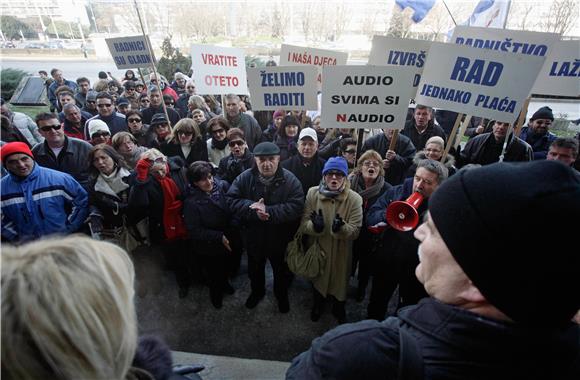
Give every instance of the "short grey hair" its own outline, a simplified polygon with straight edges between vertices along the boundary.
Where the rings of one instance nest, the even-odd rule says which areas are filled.
[[[423,168],[437,175],[437,181],[439,185],[448,178],[448,169],[441,162],[430,159],[425,159],[418,162],[417,167],[417,171],[419,168]]]
[[[241,100],[239,96],[235,94],[227,94],[225,98],[227,99],[225,100],[236,100],[234,101],[239,102]]]
[[[76,104],[72,103],[69,103],[65,105],[64,104],[63,111],[64,112],[72,109],[75,110],[79,111],[80,109]]]

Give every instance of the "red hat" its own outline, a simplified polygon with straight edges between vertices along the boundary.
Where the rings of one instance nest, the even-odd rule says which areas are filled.
[[[0,156],[3,164],[5,162],[6,158],[13,154],[19,153],[29,155],[27,156],[34,157],[32,152],[27,144],[22,142],[11,142],[4,145],[0,148]]]

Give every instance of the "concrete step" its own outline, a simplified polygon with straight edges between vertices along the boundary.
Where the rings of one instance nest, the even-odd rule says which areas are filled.
[[[178,364],[187,365],[202,365],[206,368],[198,374],[205,380],[260,380],[283,379],[290,363],[286,362],[261,360],[255,359],[245,359],[232,357],[209,355],[204,355],[186,352],[176,351],[172,351],[173,361],[174,365]]]

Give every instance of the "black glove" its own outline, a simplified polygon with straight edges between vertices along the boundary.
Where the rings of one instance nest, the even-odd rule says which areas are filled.
[[[338,213],[337,213],[333,221],[332,226],[332,232],[336,233],[337,232],[338,232],[345,223]]]
[[[320,233],[324,230],[324,220],[321,209],[318,209],[318,214],[314,211],[311,212],[310,218],[313,224],[313,228],[315,232]]]

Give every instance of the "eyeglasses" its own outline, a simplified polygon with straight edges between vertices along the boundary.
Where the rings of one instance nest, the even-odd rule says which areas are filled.
[[[379,162],[375,161],[364,161],[363,164],[363,166],[368,167],[378,167],[380,166]]]
[[[44,132],[49,132],[51,129],[57,131],[55,130],[60,130],[62,126],[60,124],[58,125],[49,125],[41,127],[39,129]]]
[[[177,133],[180,135],[190,136],[193,135],[193,132],[185,131],[181,131]]]
[[[343,151],[348,154],[354,154],[357,152],[355,151],[357,150],[351,149]]]
[[[103,104],[102,102],[102,104],[98,104],[97,107],[100,108],[107,107],[111,107],[112,105],[112,103]]]
[[[110,136],[110,133],[106,132],[96,132],[91,135],[92,138],[96,138]]]
[[[155,159],[152,161],[155,163],[163,163],[167,162],[167,158],[165,157],[159,157]]]
[[[140,118],[130,118],[126,120],[130,123],[138,123],[142,121]]]
[[[216,130],[212,130],[212,134],[217,134],[225,132],[226,131],[222,128]]]
[[[325,176],[340,178],[344,177],[344,173],[339,171],[330,171],[326,173]]]
[[[242,140],[233,140],[235,141],[231,141],[227,144],[231,147],[240,146],[242,146],[246,143]]]

